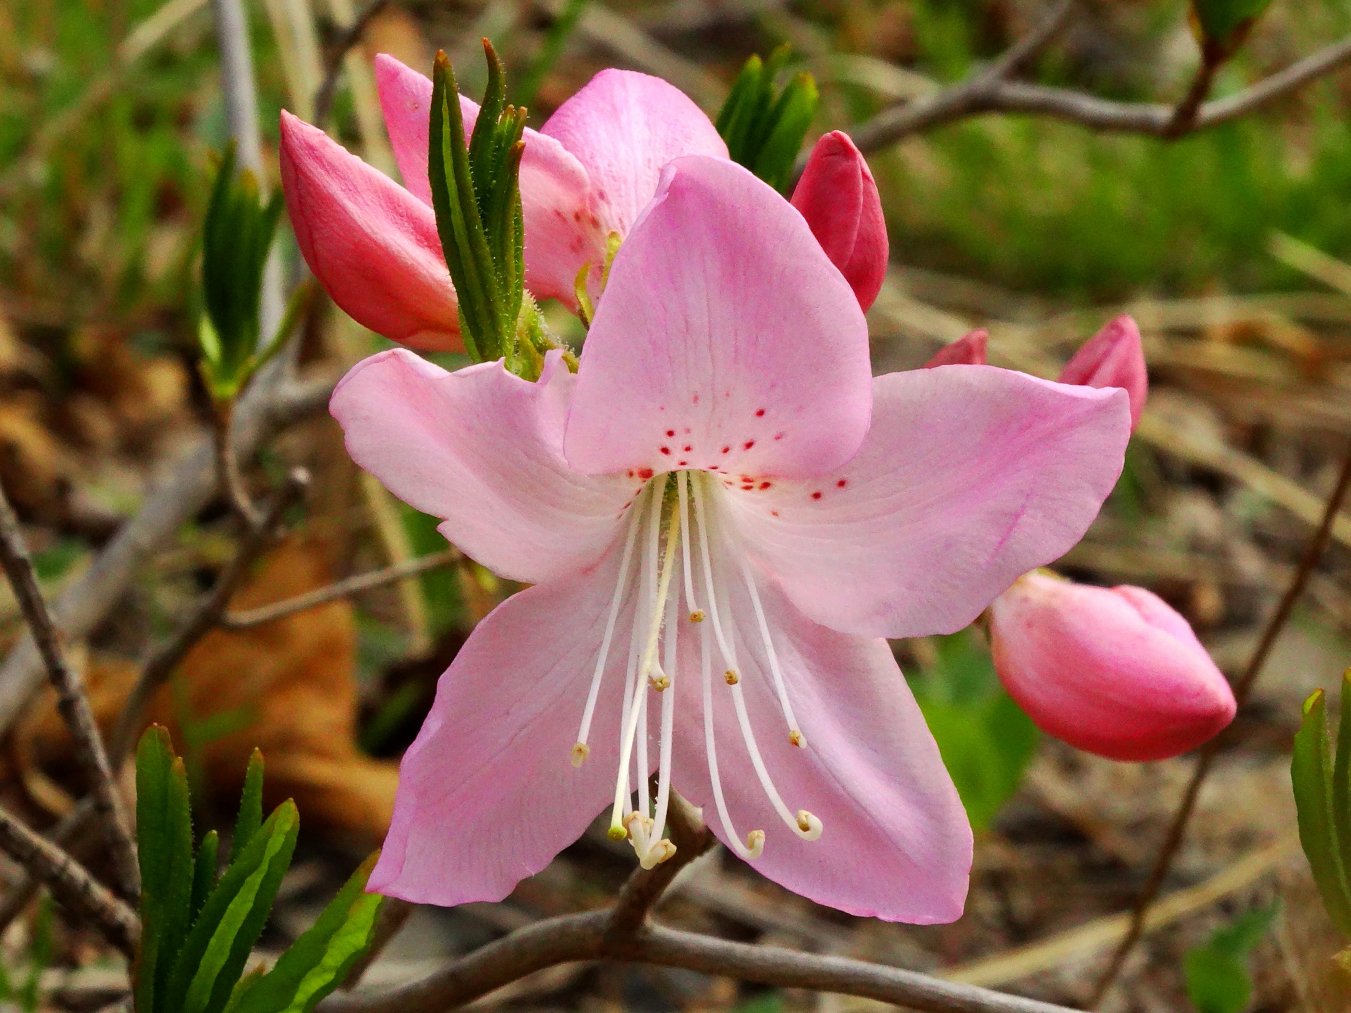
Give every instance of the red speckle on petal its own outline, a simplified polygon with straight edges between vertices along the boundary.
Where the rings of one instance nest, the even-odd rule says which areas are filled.
[[[692,395],[692,405],[698,405],[700,400],[700,396],[697,392]]]
[[[766,409],[762,408],[756,409],[755,416],[758,417],[763,417],[766,413]]]
[[[779,432],[774,435],[774,440],[778,441],[783,439],[786,433],[783,432]]]
[[[668,429],[665,434],[669,438],[675,437],[675,430],[671,429]]]
[[[814,491],[811,495],[812,500],[820,500],[822,497],[822,492],[818,490],[819,491]]]
[[[771,516],[776,518],[780,516],[778,509],[770,509]]]
[[[665,446],[660,447],[660,452],[664,455],[670,455],[671,451],[669,447]]]
[[[762,481],[759,485],[759,489],[764,490],[771,488],[772,483],[769,481]]]
[[[722,454],[726,454],[730,453],[731,447],[729,446],[724,446],[720,449]]]
[[[755,444],[755,440],[747,440],[743,445],[743,449],[748,450],[752,448]]]
[[[687,453],[692,451],[692,445],[687,444],[683,447],[683,451]]]
[[[847,484],[847,480],[842,478],[835,483],[838,488],[844,488]]]
[[[681,460],[677,462],[677,467],[684,467],[688,465],[688,460]]]
[[[638,477],[643,480],[652,479],[654,472],[652,468],[643,468],[638,471]]]

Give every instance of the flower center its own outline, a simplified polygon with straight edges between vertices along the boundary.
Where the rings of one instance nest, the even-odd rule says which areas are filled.
[[[634,599],[633,620],[629,638],[614,801],[609,832],[615,840],[629,839],[644,869],[655,866],[675,853],[675,846],[664,836],[670,801],[676,679],[694,675],[680,670],[679,637],[691,632],[698,636],[705,750],[714,802],[730,848],[749,860],[763,853],[765,830],[753,829],[742,838],[735,829],[723,792],[715,731],[715,707],[731,705],[753,770],[763,792],[784,825],[805,840],[816,840],[823,830],[820,820],[805,810],[791,810],[779,794],[756,740],[747,708],[743,670],[738,662],[730,580],[740,579],[746,588],[763,657],[750,676],[771,679],[793,746],[804,747],[806,743],[794,714],[759,592],[745,557],[732,551],[737,566],[716,568],[715,547],[728,546],[714,509],[717,492],[704,474],[682,471],[653,478],[643,489],[630,511],[618,576],[572,758],[575,767],[584,763],[601,682],[614,646],[618,618],[624,601]],[[655,799],[649,790],[648,697],[653,693],[660,695],[659,750]],[[720,671],[727,689],[714,694],[714,669]]]

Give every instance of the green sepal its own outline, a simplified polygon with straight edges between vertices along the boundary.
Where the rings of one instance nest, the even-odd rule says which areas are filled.
[[[165,1009],[180,1013],[219,1013],[224,1009],[270,913],[283,876],[289,866],[298,834],[299,820],[295,805],[289,801],[278,807],[248,840],[207,898],[178,955],[166,989]]]
[[[775,80],[788,62],[790,49],[786,44],[775,49],[765,61],[754,54],[747,60],[732,87],[716,120],[717,129],[728,145],[729,156],[781,191],[791,179],[794,164],[817,107],[819,95],[811,74],[800,73],[780,92],[776,92]]]
[[[364,892],[368,878],[378,857],[378,853],[370,856],[355,872],[310,928],[300,936],[265,974],[249,977],[239,984],[227,1009],[231,1013],[309,1013],[319,1001],[341,984],[355,963],[364,955],[372,940],[378,915],[385,897]]]
[[[1270,5],[1273,0],[1192,0],[1193,25],[1198,31],[1201,46],[1207,60],[1217,63],[1227,59],[1234,54],[1246,39],[1254,24]]]
[[[138,1013],[170,1012],[176,1009],[164,996],[173,963],[190,924],[194,870],[189,790],[184,762],[174,754],[168,731],[156,724],[147,729],[138,745],[136,757],[138,855],[142,883],[140,905],[143,930],[135,965],[134,997]]]
[[[1291,775],[1296,803],[1300,841],[1327,912],[1344,936],[1351,939],[1351,892],[1348,888],[1344,853],[1337,829],[1333,793],[1333,764],[1326,720],[1326,707],[1324,693],[1319,689],[1306,700],[1300,730],[1296,733],[1291,766]],[[1343,734],[1350,730],[1343,725]]]
[[[252,753],[247,767],[231,845],[231,865],[235,864],[237,857],[242,854],[252,837],[262,824],[264,761],[263,754],[256,747]]]
[[[213,396],[219,400],[234,396],[252,373],[259,348],[259,314],[263,276],[268,255],[283,208],[279,194],[263,201],[256,178],[247,170],[237,171],[233,144],[224,153],[214,183],[203,226],[202,278],[205,319],[199,329],[202,373]]]

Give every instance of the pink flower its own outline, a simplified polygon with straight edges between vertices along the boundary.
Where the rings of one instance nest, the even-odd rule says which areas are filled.
[[[847,135],[839,131],[833,131],[822,136],[814,147],[790,201],[803,215],[829,258],[849,281],[863,310],[872,305],[884,282],[888,261],[888,242],[882,207],[874,179],[862,155]]]
[[[1177,755],[1201,744],[1229,725],[1237,707],[1229,685],[1184,618],[1150,591],[1125,585],[1108,589],[1081,585],[1042,573],[1029,573],[998,597],[992,607],[990,631],[996,669],[1009,693],[1043,730],[1081,749],[1118,760],[1153,760]]]
[[[353,458],[409,503],[444,519],[440,531],[486,567],[534,586],[510,598],[478,625],[441,681],[430,716],[403,761],[394,822],[370,884],[384,893],[436,904],[499,899],[579,836],[603,807],[646,866],[670,856],[664,828],[672,785],[705,810],[718,838],[770,878],[814,900],[857,914],[922,923],[955,920],[963,907],[972,847],[969,823],[885,638],[952,631],[967,625],[1020,574],[1065,552],[1085,531],[1120,472],[1129,426],[1125,394],[1059,385],[991,367],[953,366],[870,378],[865,321],[854,294],[796,211],[770,188],[733,162],[694,155],[673,161],[616,257],[576,376],[551,351],[539,382],[527,383],[489,362],[449,373],[400,348],[357,364],[331,402]]]
[[[926,363],[923,368],[933,368],[938,366],[955,364],[982,365],[987,364],[988,332],[984,329],[977,329],[972,331],[941,349]]]
[[[351,154],[318,129],[287,113],[282,113],[282,179],[289,212],[303,256],[336,303],[360,323],[396,341],[422,349],[461,349],[456,298],[437,235],[427,171],[431,80],[383,54],[376,59],[377,81],[390,139],[405,186],[401,186]],[[662,80],[633,72],[606,69],[560,107],[539,131],[527,129],[520,179],[525,231],[526,285],[537,298],[555,298],[576,309],[575,280],[583,265],[603,266],[610,232],[624,236],[655,191],[662,166],[677,155],[697,153],[726,157],[726,146],[705,114],[682,93]],[[479,106],[461,97],[466,132],[472,132]]]

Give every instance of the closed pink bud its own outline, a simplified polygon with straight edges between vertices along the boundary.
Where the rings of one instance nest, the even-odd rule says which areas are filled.
[[[806,219],[813,233],[831,261],[841,272],[852,287],[861,307],[866,310],[875,300],[885,278],[889,253],[885,222],[875,181],[862,155],[847,135],[839,131],[833,131],[821,137],[813,149],[790,201]]]
[[[1080,749],[1117,760],[1153,760],[1178,755],[1207,741],[1230,723],[1237,707],[1231,688],[1193,632],[1186,620],[1157,596],[1139,587],[1100,588],[1083,585],[1040,572],[1028,573],[996,599],[992,607],[990,629],[995,667],[1006,689],[1042,730]]]
[[[281,175],[287,208],[301,253],[334,302],[359,323],[388,338],[422,350],[461,350],[463,346],[459,330],[457,299],[441,249],[433,209],[379,171],[355,157],[320,130],[283,111],[281,119]]]
[[[1118,386],[1128,392],[1133,430],[1138,423],[1147,397],[1147,374],[1140,332],[1135,321],[1129,315],[1121,315],[1110,321],[1071,358],[1060,375],[1060,382],[1101,388]]]
[[[955,364],[982,365],[987,364],[988,332],[984,329],[977,329],[972,331],[941,349],[926,363],[923,368],[933,368],[938,366]]]

